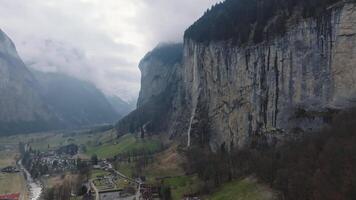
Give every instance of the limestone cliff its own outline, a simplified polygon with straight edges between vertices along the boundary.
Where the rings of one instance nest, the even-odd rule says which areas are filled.
[[[288,24],[286,32],[281,36],[256,44],[236,45],[228,41],[212,41],[208,43],[197,42],[189,38],[185,38],[183,61],[183,77],[186,93],[187,105],[190,111],[190,121],[188,135],[188,145],[193,142],[208,142],[214,150],[224,145],[228,148],[241,147],[248,145],[273,145],[281,140],[316,130],[329,121],[330,114],[350,105],[354,101],[356,88],[356,3],[345,3],[332,6],[321,17],[300,18],[298,22]]]
[[[174,80],[177,74],[177,70],[180,68],[180,64],[182,60],[182,44],[161,44],[152,51],[146,54],[144,58],[140,61],[139,68],[141,72],[141,87],[137,105],[139,107],[143,105],[156,96],[164,92]]]
[[[182,64],[182,44],[164,44],[158,46],[144,57],[141,61],[139,66],[142,75],[141,82],[141,88],[136,110],[131,113],[122,119],[117,123],[116,128],[120,134],[131,133],[154,134],[162,132],[166,132],[170,135],[174,135],[182,128],[177,128],[183,124],[188,124],[182,122],[186,118],[181,118],[183,110],[182,107],[184,98],[184,92],[182,89]]]

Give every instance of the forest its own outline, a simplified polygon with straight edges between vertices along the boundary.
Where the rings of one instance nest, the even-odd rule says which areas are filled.
[[[250,176],[255,176],[264,183],[268,184],[274,189],[280,193],[281,199],[294,200],[351,200],[356,199],[356,157],[356,108],[333,115],[331,126],[327,127],[317,133],[312,133],[296,141],[291,141],[277,148],[256,148],[252,149],[227,151],[222,147],[217,153],[213,153],[206,148],[195,148],[186,153],[189,161],[186,170],[191,173],[197,173],[204,182],[204,189],[200,192],[208,193],[218,186],[230,181]]]
[[[186,30],[184,38],[187,39],[191,39],[197,42],[206,43],[213,41],[230,41],[237,45],[241,45],[250,42],[256,44],[282,34],[285,33],[287,22],[293,18],[297,20],[310,17],[318,17],[329,10],[327,9],[334,4],[343,1],[341,0],[227,0],[213,6],[208,10],[204,14],[202,17]]]

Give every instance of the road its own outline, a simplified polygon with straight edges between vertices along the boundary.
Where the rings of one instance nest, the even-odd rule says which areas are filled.
[[[95,200],[100,200],[99,193],[99,192],[95,185],[93,181],[95,180],[91,179],[90,182],[91,187],[94,189],[95,193]]]
[[[18,165],[22,172],[25,177],[25,178],[27,185],[29,193],[29,199],[32,200],[36,200],[40,199],[41,195],[43,191],[43,187],[41,183],[37,180],[33,179],[32,176],[24,166],[23,167],[22,160],[18,160],[20,161],[17,161],[17,165]]]

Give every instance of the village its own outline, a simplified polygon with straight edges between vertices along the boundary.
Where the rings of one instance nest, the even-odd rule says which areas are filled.
[[[103,159],[96,159],[96,160],[80,158],[78,155],[79,151],[79,147],[74,144],[63,146],[53,150],[44,151],[32,150],[29,144],[24,144],[20,148],[23,153],[21,163],[30,173],[31,178],[41,181],[69,173],[76,173],[80,167],[85,166],[89,167],[90,174],[90,178],[83,186],[87,188],[87,193],[80,198],[88,200],[94,199],[97,200],[138,200],[140,199],[144,200],[159,199],[159,187],[154,187],[143,183],[145,182],[140,178],[131,178],[114,169],[110,161]],[[6,174],[26,174],[22,168],[18,164],[4,167],[0,169],[1,173]],[[11,199],[11,200],[28,199],[19,191],[18,193],[8,194],[0,194],[0,200]],[[27,179],[29,178],[24,175]]]

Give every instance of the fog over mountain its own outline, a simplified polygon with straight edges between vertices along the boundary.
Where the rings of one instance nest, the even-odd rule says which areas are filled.
[[[137,98],[140,86],[140,73],[137,67],[139,61],[146,53],[160,42],[171,41],[181,41],[184,30],[208,8],[220,0],[197,0],[193,2],[189,0],[174,1],[170,0],[107,0],[103,1],[95,0],[33,0],[29,1],[23,0],[0,0],[0,27],[9,34],[17,46],[20,54],[26,64],[38,70],[49,72],[59,72],[92,82],[107,95],[117,95],[125,100],[130,101]]]
[[[119,97],[114,95],[115,96],[107,96],[107,99],[116,112],[122,117],[123,117],[128,114],[136,108],[136,103],[135,101],[129,102],[127,102],[123,100]]]
[[[94,84],[63,74],[51,72],[42,72],[35,70],[30,70],[24,63],[18,54],[15,46],[11,39],[0,29],[0,111],[0,135],[18,133],[25,133],[61,129],[78,128],[102,124],[113,123],[131,111],[133,107],[116,96],[113,101],[109,101],[102,91],[98,90]]]
[[[41,97],[38,89],[39,85],[35,78],[27,68],[17,53],[15,46],[9,37],[0,29],[0,111],[0,135],[21,132],[28,132],[45,130],[53,127],[58,121],[56,117],[51,112]]]
[[[56,115],[65,126],[67,128],[75,128],[115,122],[118,118],[127,113],[118,113],[106,98],[104,94],[89,82],[82,81],[66,75],[55,73],[45,73],[37,71],[33,71],[34,74],[40,85],[40,92],[45,102],[49,107],[51,111]],[[123,103],[122,109],[126,108]]]

